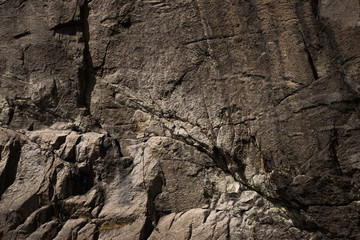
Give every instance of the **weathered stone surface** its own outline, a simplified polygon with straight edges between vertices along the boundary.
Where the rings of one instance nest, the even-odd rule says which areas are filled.
[[[230,1],[208,0],[72,0],[66,1],[0,0],[0,239],[297,239],[360,239],[359,214],[360,186],[360,45],[360,4],[358,0],[249,0]]]
[[[55,240],[60,240],[64,239],[68,240],[72,239],[76,239],[77,232],[80,230],[82,226],[84,226],[87,220],[82,218],[78,218],[80,219],[71,219],[67,221],[59,232],[54,239]]]
[[[57,234],[61,226],[58,220],[52,220],[42,225],[34,232],[28,237],[28,239],[41,240],[49,239],[53,239]]]

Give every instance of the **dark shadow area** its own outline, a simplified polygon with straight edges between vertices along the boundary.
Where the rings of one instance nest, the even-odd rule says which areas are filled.
[[[28,30],[24,32],[14,36],[13,38],[15,39],[19,39],[26,36],[31,34],[30,31],[29,32]]]
[[[147,210],[145,224],[141,230],[139,239],[144,240],[148,239],[155,227],[158,222],[159,218],[159,215],[155,207],[155,200],[156,196],[162,192],[162,187],[164,183],[164,178],[162,174],[158,174],[150,184],[148,187],[148,191]]]
[[[21,151],[21,146],[20,142],[17,140],[12,142],[9,146],[9,155],[4,168],[1,175],[0,176],[0,197],[1,197],[8,187],[12,185],[15,180],[17,171],[18,163],[20,159]],[[0,158],[2,157],[1,154],[2,150],[3,150],[1,146],[0,149]]]
[[[89,43],[90,39],[88,18],[90,9],[86,0],[84,4],[80,9],[81,13],[81,21],[80,19],[83,35],[84,46],[83,59],[83,67],[79,71],[79,77],[80,93],[78,97],[78,101],[77,102],[79,107],[85,107],[88,109],[90,108],[91,94],[93,90],[96,83],[96,78],[95,76],[96,72],[95,72],[89,48]]]
[[[53,30],[55,34],[56,33],[64,35],[68,35],[75,36],[77,32],[82,32],[82,27],[81,22],[77,21],[71,21],[69,22],[57,25],[50,30]]]

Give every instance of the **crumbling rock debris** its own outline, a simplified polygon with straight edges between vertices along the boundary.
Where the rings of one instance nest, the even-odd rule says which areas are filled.
[[[0,239],[182,239],[186,240],[225,239],[360,239],[360,45],[359,0],[243,0],[231,1],[209,0],[54,0],[50,1],[28,0],[0,1]]]

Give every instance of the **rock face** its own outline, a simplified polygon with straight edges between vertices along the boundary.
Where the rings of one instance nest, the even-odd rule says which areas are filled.
[[[0,0],[0,239],[177,239],[181,240],[230,239],[360,239],[360,24],[358,0],[117,0]]]

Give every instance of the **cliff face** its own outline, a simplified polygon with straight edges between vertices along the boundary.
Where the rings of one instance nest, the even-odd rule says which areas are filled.
[[[358,0],[277,0],[91,0],[0,0],[0,197],[0,235],[4,239],[294,239],[358,239],[360,235],[360,109],[360,25]]]

